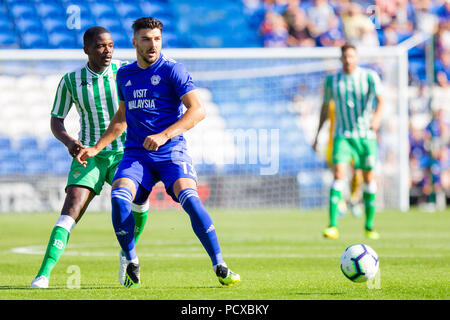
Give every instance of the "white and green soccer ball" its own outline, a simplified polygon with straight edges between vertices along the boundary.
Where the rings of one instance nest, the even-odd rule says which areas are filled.
[[[377,253],[369,246],[365,244],[355,244],[346,248],[340,259],[340,266],[343,273],[347,278],[354,282],[365,282],[374,278],[378,272],[379,266],[379,259]]]

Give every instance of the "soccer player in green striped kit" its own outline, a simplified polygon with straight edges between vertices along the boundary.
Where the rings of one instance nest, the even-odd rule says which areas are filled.
[[[330,224],[323,232],[324,237],[331,239],[339,238],[338,225],[338,206],[346,185],[346,175],[349,164],[353,159],[356,170],[360,167],[363,171],[364,184],[363,189],[363,200],[365,208],[365,236],[371,239],[379,239],[379,234],[373,228],[375,212],[377,185],[374,171],[377,159],[377,146],[376,133],[381,123],[384,106],[380,78],[375,71],[358,66],[358,56],[356,47],[348,43],[341,47],[341,53],[342,71],[333,74],[326,77],[324,91],[324,97],[314,147],[317,142],[317,137],[327,117],[329,104],[332,99],[335,103],[336,126],[334,134],[332,159],[333,163],[334,179],[330,192],[329,211]]]
[[[113,40],[108,30],[102,27],[96,26],[88,29],[84,34],[84,51],[88,57],[87,64],[63,76],[59,84],[51,113],[51,129],[55,137],[65,145],[73,158],[86,146],[93,146],[106,130],[111,120],[118,109],[118,99],[116,81],[116,74],[119,68],[127,63],[112,59],[114,48]],[[89,159],[87,166],[82,166],[74,158],[68,177],[65,200],[60,216],[52,230],[45,255],[40,268],[35,278],[30,285],[34,288],[48,288],[51,271],[57,263],[65,248],[72,230],[83,215],[92,199],[100,193],[105,182],[111,184],[118,165],[123,155],[123,147],[126,133],[123,133],[94,158]],[[135,242],[139,237],[146,223],[148,211],[148,202],[146,197],[135,198],[132,209],[136,225],[135,234]],[[80,117],[80,130],[78,139],[72,138],[65,129],[64,119],[74,104]],[[119,281],[123,283],[125,276],[126,260],[122,251],[120,255]]]

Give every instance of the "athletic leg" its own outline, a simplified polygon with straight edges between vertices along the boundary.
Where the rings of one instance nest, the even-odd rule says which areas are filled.
[[[207,252],[211,260],[215,272],[220,282],[224,285],[230,286],[240,281],[240,276],[229,269],[223,259],[215,228],[212,219],[200,200],[197,191],[196,182],[190,178],[179,178],[173,185],[173,193],[189,216],[193,230]]]
[[[35,280],[40,277],[43,276],[47,278],[47,286],[51,272],[63,253],[68,242],[72,230],[81,218],[88,206],[90,202],[95,196],[95,192],[88,188],[76,185],[71,185],[67,187],[67,192],[64,204],[60,216],[55,225],[51,233],[44,258]],[[40,287],[37,283],[34,287]]]

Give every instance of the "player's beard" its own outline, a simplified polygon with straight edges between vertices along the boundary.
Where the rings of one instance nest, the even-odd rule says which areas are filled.
[[[138,53],[144,62],[149,66],[156,62],[159,56],[159,54],[158,53],[154,59],[147,58],[147,51],[149,50],[143,49],[139,47],[137,51],[138,51]]]

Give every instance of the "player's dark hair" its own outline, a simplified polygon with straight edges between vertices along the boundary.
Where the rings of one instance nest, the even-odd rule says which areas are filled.
[[[159,20],[155,18],[151,17],[144,17],[140,18],[135,21],[134,22],[132,26],[135,35],[139,30],[144,29],[158,29],[162,32],[163,27],[163,23]]]
[[[341,46],[341,53],[344,54],[348,49],[352,49],[356,51],[356,47],[352,43],[346,42],[345,44]]]
[[[86,30],[83,36],[83,43],[85,47],[89,47],[97,37],[101,34],[106,33],[110,33],[106,28],[99,26],[93,26],[95,27],[91,27]]]

